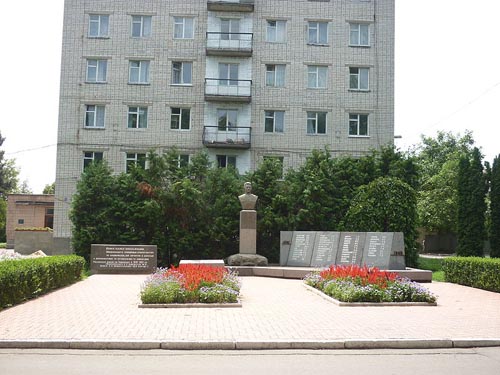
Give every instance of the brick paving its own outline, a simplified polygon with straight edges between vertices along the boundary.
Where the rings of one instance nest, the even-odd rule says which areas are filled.
[[[242,308],[218,308],[138,309],[140,286],[146,276],[130,275],[93,275],[86,280],[25,303],[0,312],[0,340],[16,340],[25,341],[50,340],[128,341],[141,340],[157,341],[226,342],[243,342],[351,340],[397,340],[489,339],[500,340],[500,294],[447,283],[424,284],[439,297],[438,306],[402,307],[340,307],[307,290],[299,280],[251,277],[242,278]]]

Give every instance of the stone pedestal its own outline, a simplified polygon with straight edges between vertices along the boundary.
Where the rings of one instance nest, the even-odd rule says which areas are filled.
[[[240,210],[240,239],[239,254],[256,254],[256,228],[257,212],[254,210]]]

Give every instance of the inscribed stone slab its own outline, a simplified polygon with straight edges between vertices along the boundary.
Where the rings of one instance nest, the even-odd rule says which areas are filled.
[[[335,264],[339,245],[340,232],[317,232],[312,256],[311,265],[313,267],[324,267],[329,266]]]
[[[287,264],[288,259],[292,241],[293,231],[280,231],[280,266],[286,266]]]
[[[390,268],[390,259],[393,237],[394,233],[390,232],[368,232],[366,235],[361,264],[371,267],[376,267],[380,269],[387,270]]]
[[[405,257],[405,253],[404,234],[401,232],[395,232],[393,238],[391,249],[390,264],[390,270],[405,270],[406,268]]]
[[[289,254],[287,265],[290,266],[298,266],[309,267],[311,262],[312,254],[315,240],[316,232],[312,231],[295,231],[293,234],[291,248]]]
[[[367,233],[361,232],[341,232],[339,244],[339,248],[337,254],[336,265],[350,265],[352,264],[361,265],[362,255],[366,234]]]
[[[91,269],[92,273],[107,274],[145,274],[154,272],[157,267],[157,245],[123,245],[101,244],[91,244]]]

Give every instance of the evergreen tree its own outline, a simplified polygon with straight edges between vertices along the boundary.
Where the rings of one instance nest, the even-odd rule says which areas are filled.
[[[491,181],[490,200],[491,204],[490,209],[491,214],[490,235],[490,239],[491,251],[490,256],[493,257],[500,258],[500,154],[494,160],[493,165],[491,171]]]
[[[485,195],[487,186],[483,172],[482,157],[478,149],[474,148],[471,159],[464,157],[460,158],[458,176],[458,239],[457,254],[460,256],[482,256],[485,236],[485,218],[486,206]]]

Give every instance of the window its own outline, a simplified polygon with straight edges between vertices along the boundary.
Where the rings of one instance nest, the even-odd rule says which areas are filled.
[[[309,67],[308,65],[308,88],[326,88],[327,86],[327,67],[325,66],[314,66],[310,65]]]
[[[349,69],[350,75],[350,79],[349,88],[352,90],[369,90],[369,68],[364,68],[350,67]]]
[[[223,131],[235,131],[237,126],[238,111],[233,109],[219,109],[217,110],[218,122],[218,130]]]
[[[193,39],[194,35],[194,19],[191,17],[174,17],[174,39]]]
[[[52,208],[46,208],[45,213],[44,223],[44,227],[53,228],[54,216],[54,209]]]
[[[368,115],[366,114],[349,114],[349,135],[352,136],[368,136]]]
[[[146,60],[132,60],[129,64],[129,83],[134,84],[149,84],[149,68],[150,62]]]
[[[222,155],[216,155],[217,162],[217,166],[220,168],[225,168],[232,167],[236,168],[236,156]]]
[[[147,128],[147,122],[148,108],[146,107],[139,107],[133,106],[135,107],[129,107],[128,112],[128,128],[136,129],[143,128]]]
[[[277,65],[266,65],[266,86],[271,87],[285,87],[285,71],[286,65],[282,64]]]
[[[239,65],[237,64],[219,63],[219,85],[233,85],[237,86],[238,84],[238,75]]]
[[[23,219],[18,219],[18,223],[19,225],[23,225],[25,222],[25,220]]]
[[[327,112],[307,112],[307,134],[326,134],[326,126],[327,128],[326,119]]]
[[[240,33],[239,35],[240,25],[240,20],[238,19],[221,19],[221,40],[236,40],[240,39]]]
[[[172,107],[171,110],[171,129],[180,130],[189,130],[190,128],[190,109],[188,108],[176,108]]]
[[[109,33],[109,15],[90,14],[89,19],[89,27],[88,36],[96,38],[102,37],[100,38],[108,37]]]
[[[107,60],[87,59],[87,69],[86,82],[93,83],[105,83],[107,79]]]
[[[268,42],[282,43],[286,41],[286,20],[267,20],[266,39],[267,43]]]
[[[134,167],[139,167],[143,169],[147,168],[146,167],[146,154],[142,153],[126,153],[126,171],[127,173],[131,171]]]
[[[284,131],[284,111],[265,111],[265,126],[264,131],[267,133],[283,133]]]
[[[192,85],[192,62],[172,62],[172,84],[183,85]]]
[[[350,26],[350,37],[349,44],[352,46],[370,46],[369,35],[369,24],[365,24],[351,23]]]
[[[85,127],[92,128],[104,128],[105,124],[105,107],[98,105],[86,105],[85,122]]]
[[[308,44],[325,45],[328,43],[328,22],[324,22],[308,21]]]
[[[132,37],[150,37],[151,35],[152,16],[134,15],[132,17],[132,32],[131,30]]]
[[[83,169],[85,170],[90,164],[94,162],[98,162],[103,160],[103,153],[101,152],[94,152],[90,151],[92,152],[84,152],[83,163]]]
[[[180,168],[188,166],[190,158],[190,155],[188,154],[180,154],[178,157],[178,167],[180,167]]]

